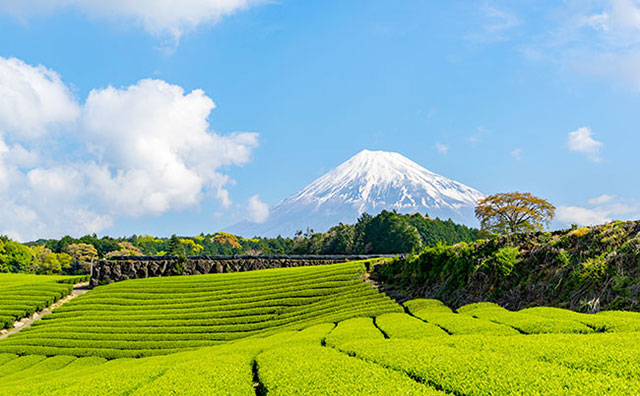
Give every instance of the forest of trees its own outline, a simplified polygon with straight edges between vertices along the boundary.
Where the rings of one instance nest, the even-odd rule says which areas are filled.
[[[425,246],[434,246],[439,243],[452,244],[459,242],[469,242],[477,239],[478,230],[457,224],[450,220],[433,219],[419,214],[404,215],[394,212],[384,211],[375,216],[363,214],[355,224],[340,224],[323,233],[317,233],[312,230],[300,231],[292,238],[260,238],[244,238],[222,232],[192,236],[173,236],[164,238],[145,235],[117,238],[88,235],[78,238],[67,236],[60,239],[40,240],[22,244],[0,235],[0,272],[25,272],[46,274],[57,273],[88,273],[93,262],[102,258],[113,256],[139,255],[152,256],[169,254],[182,256],[201,255],[278,255],[301,254],[388,254],[413,252]]]

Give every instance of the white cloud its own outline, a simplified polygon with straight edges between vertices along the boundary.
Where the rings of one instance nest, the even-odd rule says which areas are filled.
[[[186,94],[181,87],[158,80],[142,80],[135,85],[121,89],[111,87],[91,92],[86,102],[82,124],[85,137],[93,144],[92,149],[99,162],[88,167],[91,188],[101,193],[114,209],[130,215],[158,214],[191,206],[199,201],[204,186],[214,192],[224,205],[230,205],[230,199],[223,187],[229,179],[215,170],[228,165],[241,165],[248,162],[253,148],[257,146],[257,133],[239,133],[221,136],[209,130],[208,117],[215,106],[213,101],[199,89]]]
[[[250,222],[257,223],[264,223],[268,219],[269,215],[269,206],[261,201],[260,200],[258,195],[255,195],[249,198],[247,208],[248,212],[247,214],[247,218]]]
[[[8,0],[0,0],[0,10],[22,18],[35,13],[41,13],[62,8],[74,8],[82,11],[94,17],[127,21],[132,21],[141,26],[150,33],[158,35],[167,34],[177,40],[185,32],[194,29],[201,24],[214,24],[218,22],[224,17],[249,8],[253,6],[267,2],[267,0],[107,0],[24,0],[20,1]]]
[[[79,108],[73,96],[60,78],[58,74],[42,66],[31,66],[16,58],[0,58],[0,133],[13,134],[28,138],[36,138],[46,133],[52,125],[68,124],[75,121],[79,114]]]
[[[565,224],[577,224],[581,226],[587,226],[601,224],[611,221],[606,212],[601,210],[572,206],[561,206],[557,208],[556,219]]]
[[[594,162],[599,162],[601,159],[599,155],[600,150],[603,145],[603,143],[594,139],[592,131],[587,127],[582,127],[568,134],[568,146],[570,151],[574,151],[586,155],[588,159]]]
[[[438,142],[435,145],[436,150],[440,153],[443,154],[447,154],[449,149],[449,146],[446,145]]]
[[[614,34],[618,36],[630,34],[631,35],[640,32],[640,7],[636,1],[632,0],[612,0],[605,2],[607,4],[602,12],[589,15],[585,18],[585,23],[596,29],[610,34]]]
[[[592,205],[596,205],[603,204],[609,202],[615,198],[615,196],[606,194],[603,194],[599,196],[588,200],[588,204]]]
[[[79,235],[99,231],[112,225],[117,218],[157,215],[198,205],[207,195],[216,198],[222,207],[229,207],[232,202],[226,187],[234,182],[222,170],[229,166],[242,165],[250,161],[252,152],[258,146],[258,134],[245,132],[220,135],[211,130],[208,119],[216,104],[200,89],[186,93],[181,87],[159,80],[142,80],[132,86],[121,88],[110,87],[91,91],[85,103],[76,107],[80,119],[62,137],[73,145],[73,158],[48,150],[46,135],[54,130],[52,122],[41,122],[37,133],[44,138],[32,139],[34,129],[25,130],[20,126],[10,126],[5,134],[12,136],[13,143],[9,145],[0,131],[0,220],[0,234],[10,234],[26,239],[41,237],[58,237],[65,234]],[[28,114],[29,101],[8,104],[0,99],[0,125],[11,125],[13,114],[7,106],[19,106],[17,114]],[[59,99],[55,96],[45,95],[37,99],[43,101]],[[24,91],[32,93],[37,82],[25,86]],[[0,80],[0,91],[7,89],[4,82]]]
[[[517,148],[510,152],[510,155],[516,160],[521,160],[523,150],[521,148]]]
[[[558,206],[556,213],[556,220],[564,225],[577,224],[583,226],[602,224],[615,220],[628,220],[640,218],[640,203],[628,200],[620,199],[610,195],[604,194],[587,201],[590,207],[572,206]]]

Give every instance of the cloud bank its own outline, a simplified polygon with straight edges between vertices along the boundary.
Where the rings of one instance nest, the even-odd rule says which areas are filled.
[[[96,0],[24,0],[20,1],[6,0],[0,0],[0,11],[24,18],[36,13],[50,12],[63,8],[71,8],[79,10],[93,17],[128,21],[132,21],[141,26],[151,34],[160,35],[168,34],[177,40],[185,32],[204,24],[215,24],[225,17],[263,3],[268,0],[110,0],[106,1]]]
[[[221,170],[229,166],[240,166],[250,161],[252,152],[258,145],[258,134],[245,132],[220,135],[211,130],[208,119],[216,104],[201,90],[186,92],[179,86],[160,80],[145,79],[129,87],[94,89],[83,104],[76,101],[58,74],[41,66],[33,67],[19,60],[0,58],[0,219],[0,232],[21,240],[43,237],[98,232],[112,225],[116,217],[154,215],[181,210],[198,204],[206,196],[215,196],[224,208],[232,204],[226,187],[231,179]],[[72,151],[57,152],[54,146],[63,142]]]
[[[604,194],[597,197],[590,199],[587,206],[558,206],[556,213],[556,220],[566,226],[573,224],[584,226],[603,224],[615,220],[631,220],[640,218],[640,204],[635,202],[615,197],[612,195]]]

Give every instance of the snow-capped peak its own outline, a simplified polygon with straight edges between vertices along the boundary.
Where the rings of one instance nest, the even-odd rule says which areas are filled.
[[[386,209],[401,209],[408,206],[423,206],[427,210],[430,206],[455,208],[466,205],[473,205],[485,196],[476,190],[427,170],[399,153],[392,152],[363,150],[286,200],[275,206],[293,203],[297,201],[315,201],[319,206],[326,202],[337,199],[349,204],[358,203],[363,212],[369,207],[390,206]]]
[[[485,197],[481,192],[428,170],[398,153],[392,152],[363,150],[298,192],[273,206],[268,221],[263,224],[252,224],[242,223],[232,227],[229,231],[248,236],[258,235],[271,236],[280,234],[291,235],[297,230],[305,230],[308,226],[316,231],[323,231],[340,222],[352,224],[363,211],[374,215],[385,209],[408,213],[419,212],[428,214],[433,217],[450,218],[468,224],[473,224],[473,209],[478,201]]]

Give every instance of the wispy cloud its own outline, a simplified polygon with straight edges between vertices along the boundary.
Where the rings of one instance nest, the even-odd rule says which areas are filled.
[[[606,79],[636,91],[640,91],[640,2],[636,0],[566,0],[551,11],[553,23],[547,27],[546,32],[535,35],[535,40],[521,46],[520,50],[525,57],[536,61],[543,60],[557,64],[575,74]]]
[[[604,194],[603,194],[599,196],[588,200],[588,204],[593,205],[598,205],[606,203],[612,201],[615,197],[614,195]]]
[[[467,141],[472,144],[474,145],[480,143],[489,133],[489,131],[484,126],[480,125],[476,129],[474,133],[468,137],[467,136]]]
[[[594,139],[592,131],[587,127],[582,127],[577,130],[569,133],[567,142],[569,150],[583,154],[592,162],[601,162],[600,151],[603,145],[603,143]]]
[[[521,160],[522,155],[523,151],[521,148],[518,148],[510,152],[510,155],[516,160]]]
[[[436,150],[441,154],[447,154],[449,150],[449,146],[441,143],[439,142],[438,141],[435,145]]]
[[[480,6],[479,11],[479,29],[467,35],[467,39],[480,42],[490,42],[503,41],[509,38],[509,32],[514,28],[521,24],[521,20],[511,11],[485,3]]]

